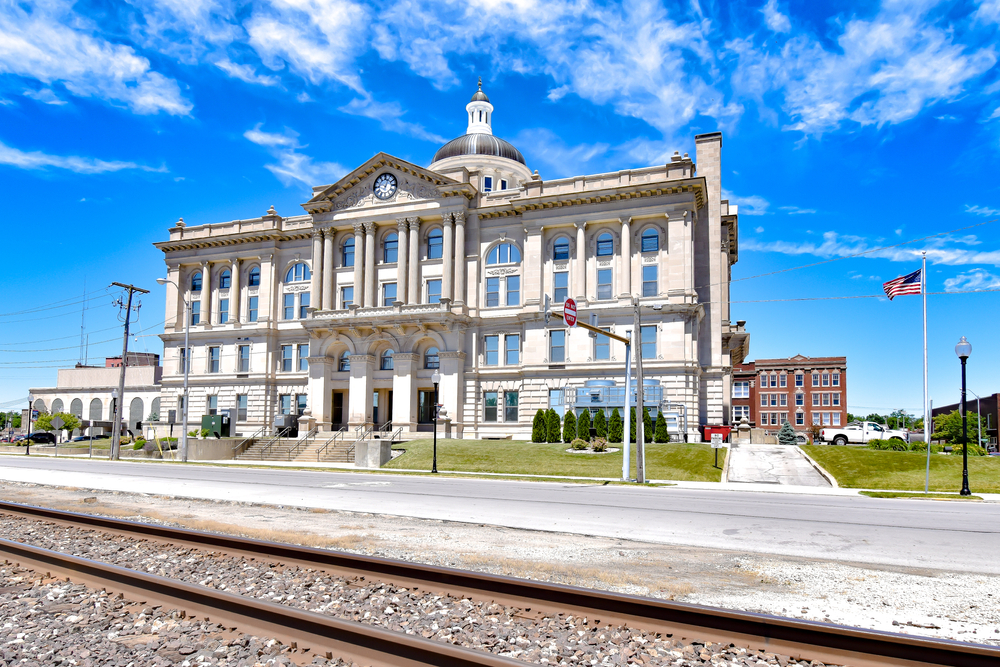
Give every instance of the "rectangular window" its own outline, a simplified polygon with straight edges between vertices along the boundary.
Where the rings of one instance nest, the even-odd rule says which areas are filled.
[[[779,394],[779,406],[783,407],[787,406],[787,394]]]
[[[509,189],[508,188],[508,181],[505,179],[500,179],[500,189],[501,191]]]
[[[837,426],[839,426],[841,422],[841,416],[839,412],[836,412],[832,414],[832,425]]]
[[[612,277],[613,273],[611,269],[599,269],[597,272],[597,299],[602,300],[607,300],[612,299],[613,292]]]
[[[770,399],[769,403],[771,407],[772,406],[776,407],[778,404],[778,394],[770,394]]]
[[[787,375],[783,374],[779,376],[779,387],[783,388],[787,387]]]
[[[506,306],[517,306],[520,302],[520,276],[506,276]]]
[[[822,375],[822,387],[826,387],[830,386],[830,375],[826,373],[825,373],[823,374]]]
[[[279,370],[281,371],[288,372],[292,371],[293,357],[293,345],[281,345],[280,349]]]
[[[258,322],[258,296],[251,296],[248,300],[248,322]]]
[[[354,302],[354,287],[352,286],[350,287],[343,287],[341,290],[341,308],[347,310]]]
[[[500,278],[487,278],[486,283],[486,307],[495,307],[499,306]]]
[[[840,394],[838,393],[833,393],[835,394],[831,394],[832,401],[832,405],[835,406],[840,406]]]
[[[220,347],[214,346],[209,348],[209,364],[208,373],[218,373],[220,369]]]
[[[200,301],[193,301],[190,306],[190,322],[192,326],[200,324]]]
[[[767,406],[768,404],[768,395],[766,394],[760,394],[760,403],[761,407]]]
[[[190,358],[190,348],[179,348],[179,368],[178,372],[183,374],[188,366],[188,361]]]
[[[839,373],[835,373],[833,374],[832,375],[832,386],[837,387],[841,386],[840,385],[840,375]]]
[[[812,412],[814,413],[811,413],[812,420],[812,424],[815,425],[820,425],[820,413],[816,412]]]
[[[803,426],[804,424],[804,413],[798,411],[795,415],[795,424],[798,426]]]
[[[653,325],[651,326],[641,326],[641,353],[643,359],[656,359],[656,335],[657,327]]]
[[[820,377],[818,373],[813,373],[812,376],[812,386],[814,387],[818,387],[819,385],[819,377]]]
[[[732,407],[732,421],[734,424],[739,422],[745,417],[748,421],[750,417],[749,406],[745,405],[736,405]]]
[[[823,414],[823,424],[821,425],[827,426],[831,425],[831,413],[827,412],[821,414]]]
[[[798,406],[803,406],[804,404],[804,394],[798,393],[795,396],[795,405]]]
[[[216,415],[218,412],[218,395],[209,395],[207,398],[207,403],[206,407],[208,415]]]
[[[775,375],[771,375],[770,378],[770,387],[777,387],[777,376]]]
[[[291,414],[291,395],[279,395],[279,414],[286,415]]]
[[[307,408],[307,394],[297,394],[295,398],[296,398],[296,413],[298,416],[302,416]]]
[[[250,366],[250,345],[240,345],[238,348],[238,372],[243,373],[248,373]]]
[[[550,348],[549,355],[550,363],[565,363],[565,336],[566,332],[563,330],[552,330],[550,333]]]
[[[505,365],[519,365],[519,354],[520,336],[516,334],[509,334],[505,336]]]
[[[565,389],[549,389],[549,408],[553,409],[560,417],[563,417],[566,408],[565,403]]]
[[[229,310],[229,299],[220,299],[219,311],[219,323],[224,324],[228,322]]]
[[[787,412],[781,412],[783,413],[779,413],[779,424],[784,424],[787,420]]]
[[[606,336],[595,334],[595,360],[610,360],[610,339]],[[610,327],[601,327],[601,331],[610,331]]]
[[[555,304],[563,304],[569,296],[568,289],[568,272],[556,272],[553,274],[554,282],[554,287],[553,300]]]
[[[485,354],[484,363],[489,366],[498,365],[499,335],[490,335],[485,337],[485,343],[484,352]]]
[[[803,374],[796,374],[795,377],[795,385],[796,387],[800,387],[804,386],[804,378]]]
[[[830,395],[829,393],[825,393],[823,394],[822,395],[822,406],[826,407],[830,405]]]
[[[653,252],[658,250],[659,235],[655,233],[646,233],[649,232],[654,232],[654,230],[648,230],[644,232],[641,238],[640,245],[642,253]]]
[[[392,306],[396,300],[397,290],[397,283],[383,283],[383,306]]]
[[[778,418],[779,417],[778,413],[776,413],[772,412],[771,414],[770,412],[770,421],[771,425],[775,425],[775,426],[779,425]]]
[[[812,406],[816,407],[820,406],[820,394],[818,393],[813,393],[812,396]]]
[[[310,307],[310,292],[304,292],[300,294],[299,313],[299,319],[306,319],[308,315],[307,309]]]
[[[498,392],[494,391],[485,391],[484,414],[484,422],[497,422],[497,408]]]
[[[283,295],[283,320],[290,320],[294,319],[295,309],[295,295],[292,293],[287,293]]]
[[[427,303],[440,303],[441,291],[441,285],[442,281],[438,279],[439,280],[427,280]]]
[[[732,398],[749,398],[749,381],[739,381],[733,383]]]
[[[298,371],[308,371],[309,344],[300,344],[297,346],[298,360]]]
[[[483,192],[491,192],[493,189],[493,177],[489,176],[485,176],[483,179]]]
[[[244,394],[239,394],[236,401],[237,405],[237,422],[243,422],[247,421],[248,399],[248,395]]]
[[[506,391],[504,395],[505,399],[504,404],[505,408],[504,413],[504,422],[518,422],[518,391]]]
[[[652,297],[658,295],[657,270],[657,266],[653,265],[646,265],[642,267],[642,295],[645,297]]]

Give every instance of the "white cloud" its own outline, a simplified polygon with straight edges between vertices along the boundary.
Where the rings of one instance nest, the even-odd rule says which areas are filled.
[[[740,215],[758,216],[767,214],[770,203],[760,195],[739,196],[723,188],[722,199],[728,199],[730,203],[738,205]]]
[[[754,231],[757,233],[763,233],[765,230],[766,229],[762,226],[758,226],[754,228]]]
[[[383,103],[375,100],[367,94],[362,97],[353,99],[347,104],[339,108],[340,111],[353,115],[361,116],[377,120],[385,129],[440,144],[446,142],[446,138],[426,130],[422,125],[402,120],[407,111],[397,102]]]
[[[167,172],[166,166],[155,168],[133,162],[123,161],[107,161],[95,158],[75,156],[63,156],[53,155],[37,151],[22,151],[0,142],[0,164],[12,166],[17,168],[33,170],[44,170],[48,168],[64,169],[81,174],[95,174],[128,170],[138,170],[150,172]]]
[[[49,88],[44,88],[39,90],[27,89],[23,92],[23,95],[42,103],[52,105],[67,105],[66,101],[60,98]]]
[[[985,217],[1000,216],[1000,209],[993,208],[977,205],[971,205],[965,204],[965,212],[968,213]]]
[[[982,0],[975,14],[975,18],[980,21],[987,23],[995,23],[1000,24],[1000,0]]]
[[[944,280],[945,291],[955,291],[1000,288],[1000,276],[995,275],[982,269],[974,269],[959,274],[955,277]]]
[[[790,215],[802,215],[813,214],[817,213],[816,209],[806,208],[802,208],[795,206],[780,206],[779,210],[786,213]]]
[[[327,162],[314,162],[313,158],[298,151],[305,146],[298,144],[298,134],[286,128],[284,133],[270,133],[262,130],[259,124],[252,129],[244,133],[244,137],[256,144],[265,147],[278,162],[269,164],[264,167],[270,171],[287,187],[297,182],[310,187],[334,182],[349,170],[337,163]]]
[[[587,166],[599,161],[602,157],[606,156],[610,146],[606,143],[568,145],[549,128],[532,128],[520,132],[512,141],[515,146],[527,147],[529,164],[542,165],[551,169],[550,178],[557,178],[582,173],[592,173]]]
[[[767,4],[761,9],[761,13],[764,15],[766,24],[773,32],[782,33],[786,33],[791,30],[791,26],[789,18],[778,10],[777,4],[777,0],[768,0]]]
[[[267,75],[260,75],[250,65],[233,63],[232,61],[226,59],[215,63],[216,67],[222,70],[232,77],[251,84],[270,86],[275,86],[280,82],[278,77]]]

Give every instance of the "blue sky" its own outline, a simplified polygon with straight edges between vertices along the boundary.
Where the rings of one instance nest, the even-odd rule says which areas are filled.
[[[675,150],[694,153],[693,135],[723,130],[723,185],[740,208],[740,260],[733,270],[733,319],[747,319],[753,357],[847,355],[850,409],[857,412],[921,406],[920,298],[844,298],[879,294],[882,282],[919,268],[919,252],[928,251],[930,288],[929,307],[931,394],[937,404],[958,400],[959,367],[952,348],[962,334],[973,343],[968,387],[981,394],[1000,391],[996,319],[999,291],[1000,278],[1000,136],[1000,0],[957,2],[795,2],[687,3],[503,0],[364,2],[350,0],[22,2],[0,1],[0,189],[4,209],[0,320],[0,405],[24,397],[29,386],[54,386],[56,368],[78,361],[83,287],[92,293],[86,316],[91,361],[121,352],[118,311],[105,287],[115,280],[147,288],[132,349],[160,351],[163,257],[152,246],[180,216],[191,225],[259,216],[272,204],[284,215],[299,213],[312,185],[330,183],[380,150],[426,166],[441,143],[465,132],[464,108],[479,75],[496,108],[494,131],[515,144],[544,179],[662,163]]]

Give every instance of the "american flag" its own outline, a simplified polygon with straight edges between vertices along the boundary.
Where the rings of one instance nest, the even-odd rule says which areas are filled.
[[[911,273],[887,282],[883,284],[883,289],[890,300],[899,295],[916,294],[921,294],[921,270],[919,269]]]

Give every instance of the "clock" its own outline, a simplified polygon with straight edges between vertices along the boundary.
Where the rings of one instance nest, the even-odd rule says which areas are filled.
[[[375,196],[382,200],[386,200],[390,198],[396,193],[397,187],[397,179],[390,173],[384,173],[376,178],[373,188]]]

